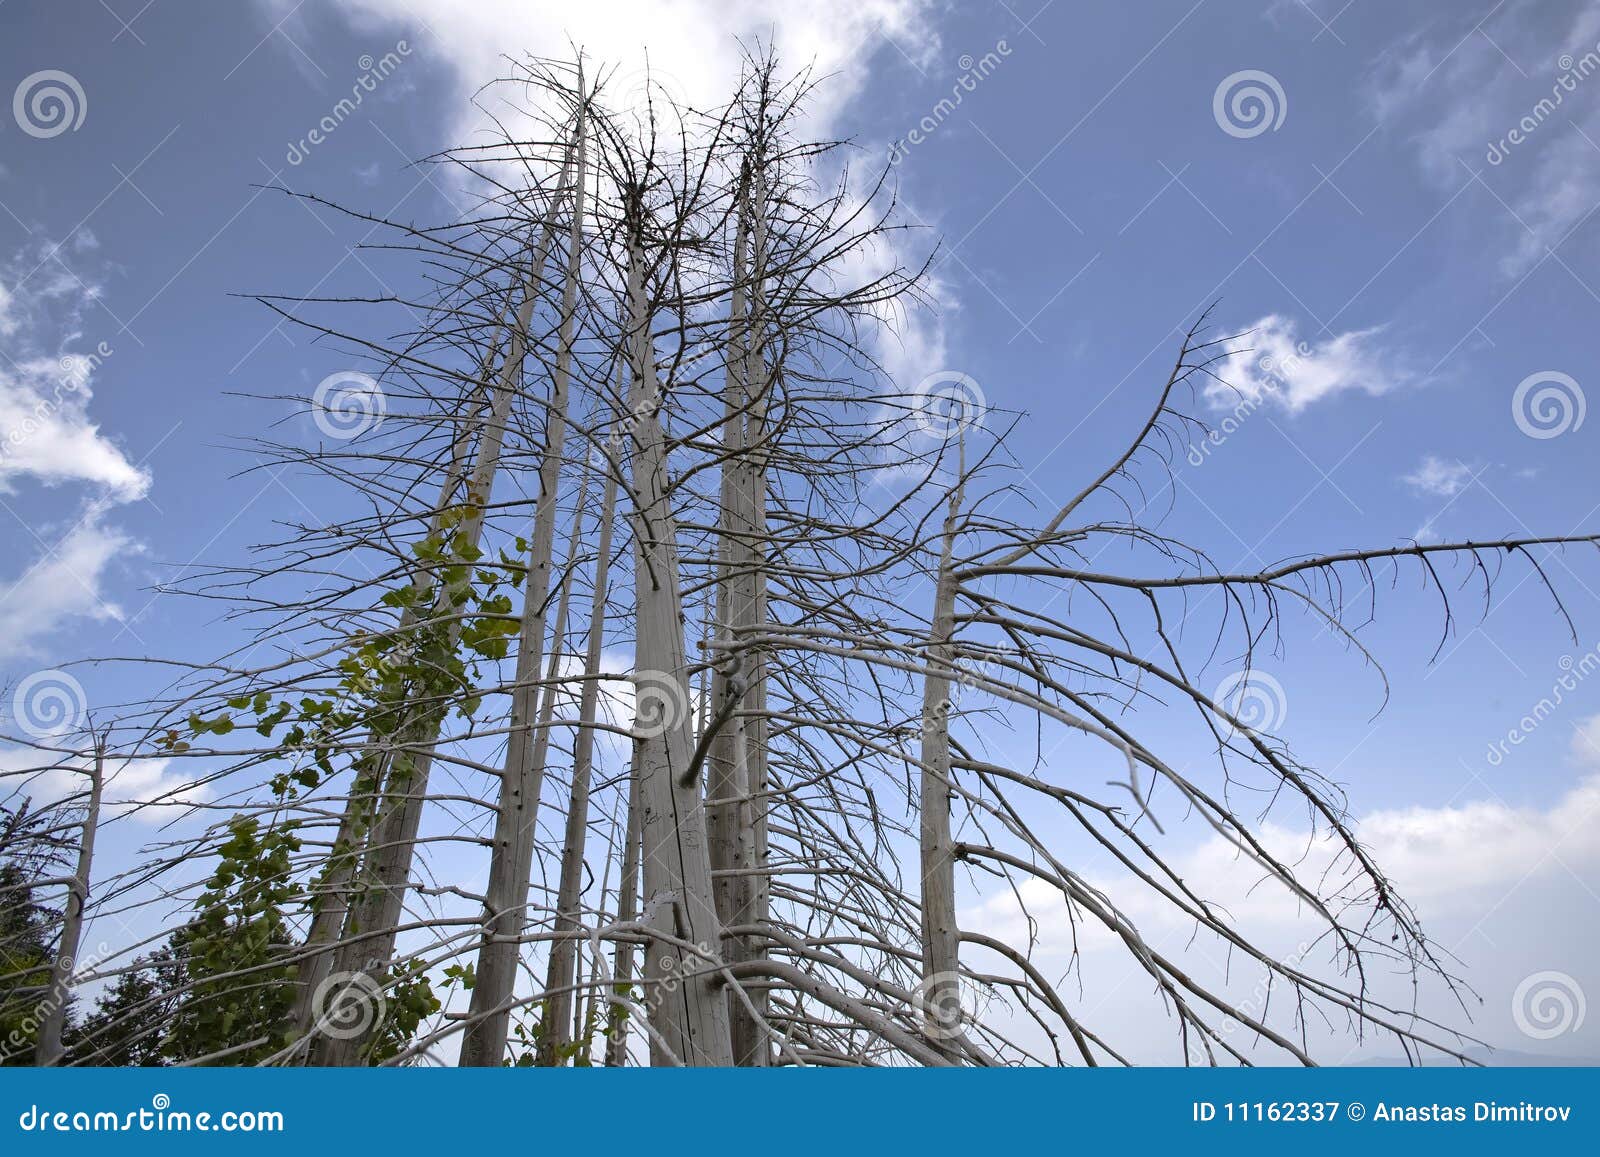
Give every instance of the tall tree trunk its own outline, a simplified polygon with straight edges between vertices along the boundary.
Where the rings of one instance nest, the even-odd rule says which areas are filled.
[[[363,974],[379,981],[393,954],[431,767],[432,751],[448,707],[424,697],[401,724],[386,759],[388,769],[377,816],[369,835],[367,851],[354,887],[360,891],[348,911],[333,969],[342,974]],[[532,256],[527,287],[492,396],[490,411],[464,498],[469,512],[458,533],[466,546],[477,547],[499,462],[512,402],[522,374],[532,320],[560,206],[568,187],[573,157],[569,155]],[[318,1037],[311,1046],[312,1061],[332,1066],[359,1064],[372,1030],[352,1036]],[[447,621],[445,649],[455,651],[461,630],[456,593],[441,587],[432,618]],[[381,1018],[371,1018],[375,1029]]]
[[[573,334],[580,266],[587,162],[586,107],[580,103],[576,141],[577,168],[562,305],[558,354],[546,420],[546,435],[524,598],[510,726],[486,892],[484,932],[460,1061],[463,1066],[499,1066],[504,1060],[516,979],[521,957],[521,933],[525,923],[540,794],[549,745],[549,723],[533,728],[544,642],[569,395]],[[553,687],[547,689],[545,701],[553,703]]]
[[[628,337],[632,378],[630,410],[636,416],[632,479],[638,507],[635,513],[636,703],[661,708],[642,728],[643,711],[637,713],[635,728],[639,735],[645,920],[662,932],[698,947],[692,954],[652,937],[645,951],[646,992],[653,1027],[652,1051],[659,1063],[726,1066],[732,1062],[727,996],[720,976],[709,969],[708,959],[721,959],[721,931],[712,894],[704,815],[698,778],[687,778],[693,747],[691,702],[681,614],[680,569],[659,408],[661,401],[652,341],[640,221],[630,221]]]
[[[768,203],[764,171],[758,168],[755,187],[750,340],[746,352],[748,367],[745,377],[750,402],[746,426],[750,528],[749,620],[745,625],[757,634],[765,629],[767,617],[766,539],[767,533],[767,417],[773,378],[767,362],[766,341],[768,323],[764,293],[767,263]],[[764,653],[757,648],[747,658],[751,686],[745,700],[751,716],[745,728],[750,809],[750,874],[745,877],[747,919],[763,928],[769,919],[770,889],[768,839],[768,776],[767,663]],[[768,987],[755,985],[748,995],[756,1017],[766,1017]],[[759,1053],[747,1048],[747,1055],[759,1055],[759,1064],[770,1063],[770,1046],[765,1029],[750,1041],[759,1043]],[[761,960],[769,954],[766,941],[741,946],[744,959]]]
[[[37,1066],[48,1067],[58,1065],[64,1055],[63,1038],[72,977],[75,971],[88,899],[94,847],[100,813],[104,770],[104,740],[96,736],[93,765],[89,770],[90,790],[80,836],[76,868],[70,883],[61,933],[52,965],[44,1018],[39,1030],[35,1054]]]
[[[621,923],[630,923],[638,916],[638,888],[642,809],[640,798],[638,747],[636,742],[629,766],[623,836],[624,842],[618,889],[617,920]],[[628,1018],[625,1006],[609,1002],[606,1059],[607,1067],[623,1067],[627,1061]],[[630,993],[633,977],[635,952],[631,941],[619,938],[614,948],[613,981],[616,993],[623,996]]]
[[[950,822],[951,766],[949,723],[955,603],[957,583],[953,557],[963,491],[960,480],[951,493],[945,522],[930,633],[924,660],[928,667],[923,705],[920,792],[920,835],[922,982],[920,987],[926,1034],[943,1052],[956,1052],[949,1043],[960,1031],[958,967],[959,935],[955,912],[954,851]]]
[[[579,729],[574,742],[572,778],[556,909],[555,939],[551,949],[545,989],[549,995],[539,1059],[541,1064],[559,1064],[570,1041],[566,1035],[574,1002],[572,987],[575,981],[581,897],[599,684],[617,482],[614,472],[608,469],[605,485],[579,711]]]
[[[364,754],[359,761],[327,861],[316,884],[311,921],[296,970],[297,995],[291,1016],[297,1038],[306,1038],[318,1014],[317,995],[333,968],[334,948],[344,927],[350,904],[350,887],[365,848],[370,816],[391,753],[373,749]],[[452,443],[451,461],[428,525],[430,538],[443,530],[445,515],[466,478],[471,459],[471,444],[479,428],[485,393],[490,387],[501,346],[499,339],[492,341],[477,374],[476,401]],[[407,640],[417,626],[419,615],[414,607],[404,609],[397,628],[398,638]],[[404,673],[392,671],[385,674],[380,702],[388,702],[403,683]],[[308,1058],[304,1049],[294,1059],[301,1064]]]
[[[719,537],[720,547],[717,615],[719,645],[712,687],[712,720],[723,725],[710,741],[706,765],[708,834],[718,916],[724,926],[755,924],[765,917],[757,908],[758,816],[764,821],[764,786],[750,713],[758,697],[764,669],[756,652],[742,650],[741,641],[759,629],[764,592],[757,515],[766,502],[762,454],[765,365],[757,337],[765,232],[762,195],[749,196],[749,169],[736,225],[725,388]],[[746,1002],[734,999],[729,1010],[735,1064],[765,1065],[771,1052],[767,1034]],[[723,945],[730,964],[754,958],[761,948],[738,936]],[[753,237],[755,254],[747,271],[747,250]],[[764,994],[765,986],[757,983],[752,990]],[[759,1011],[765,1000],[751,1002]]]

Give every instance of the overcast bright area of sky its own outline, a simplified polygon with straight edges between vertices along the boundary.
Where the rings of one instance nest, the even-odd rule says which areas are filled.
[[[1218,372],[1254,400],[1247,417],[1229,422],[1239,395],[1198,387],[1193,402],[1223,435],[1174,448],[1165,530],[1206,549],[1224,570],[1257,569],[1292,554],[1406,542],[1593,531],[1600,523],[1594,452],[1600,419],[1585,420],[1600,296],[1600,5],[1559,0],[1260,0],[926,2],[902,0],[529,4],[521,0],[271,0],[230,6],[180,0],[0,3],[0,182],[0,428],[29,432],[0,452],[0,681],[8,690],[90,656],[215,653],[229,630],[212,609],[153,589],[207,562],[235,561],[317,500],[289,474],[249,472],[238,442],[264,432],[316,444],[309,418],[237,395],[305,395],[339,363],[239,294],[369,289],[375,276],[346,234],[266,187],[279,184],[401,219],[440,216],[456,191],[409,161],[471,138],[483,120],[470,101],[508,51],[563,53],[570,43],[628,75],[644,68],[690,99],[721,94],[738,70],[739,38],[773,40],[785,62],[831,76],[811,114],[816,128],[855,140],[864,161],[889,159],[906,208],[939,241],[930,314],[908,319],[885,364],[906,389],[936,370],[967,374],[994,408],[1027,412],[1012,443],[1039,510],[1054,510],[1143,418],[1186,328],[1212,302],[1219,331],[1255,330],[1252,347]],[[1389,682],[1310,618],[1293,624],[1265,669],[1274,717],[1304,760],[1346,787],[1363,835],[1483,1000],[1471,1007],[1475,1035],[1518,1054],[1600,1057],[1600,1016],[1569,1015],[1555,1034],[1528,1018],[1529,992],[1553,976],[1574,1011],[1600,983],[1600,598],[1593,551],[1540,556],[1566,597],[1576,641],[1537,576],[1510,571],[1486,611],[1467,569],[1451,627],[1416,569],[1377,573],[1373,620],[1360,633]],[[1234,887],[1226,849],[1196,830],[1179,862],[1239,910],[1258,899]],[[114,667],[71,667],[91,707],[105,713],[150,691]],[[1150,1017],[1148,995],[1098,975],[1091,944],[1082,969],[1111,1016]],[[144,811],[109,830],[107,855],[129,859],[165,816]],[[968,895],[962,921],[1018,933],[1009,896]],[[129,767],[109,794],[130,801],[161,790],[165,768]],[[399,63],[326,129],[332,110],[390,53]],[[1294,914],[1260,913],[1277,948],[1295,950]],[[66,102],[65,121],[43,121],[29,98],[44,85]],[[1045,930],[1042,949],[1065,968],[1064,925]],[[1151,1019],[1149,1056],[1171,1027]]]

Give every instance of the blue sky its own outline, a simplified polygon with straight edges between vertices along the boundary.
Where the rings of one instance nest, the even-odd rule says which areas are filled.
[[[835,75],[816,120],[858,141],[864,162],[903,142],[895,173],[908,208],[940,243],[934,316],[911,320],[896,368],[907,389],[934,368],[969,374],[993,407],[1027,412],[1011,443],[1040,510],[1051,511],[1103,466],[1149,408],[1187,326],[1212,302],[1216,327],[1259,333],[1227,375],[1249,395],[1264,382],[1260,352],[1299,358],[1225,441],[1194,453],[1177,446],[1164,528],[1240,571],[1292,555],[1403,541],[1576,533],[1600,526],[1592,453],[1600,418],[1549,434],[1515,410],[1518,385],[1532,378],[1584,403],[1600,306],[1600,75],[1579,75],[1600,41],[1600,9],[1581,3],[1171,2],[863,3],[623,6],[624,15],[487,3],[462,16],[441,2],[369,0],[219,6],[179,0],[0,1],[0,97],[48,69],[71,76],[82,123],[56,134],[0,108],[0,371],[14,425],[67,374],[78,384],[50,414],[49,436],[0,461],[0,668],[8,685],[89,657],[210,654],[233,635],[209,607],[151,589],[207,561],[233,561],[321,500],[293,476],[248,472],[240,441],[267,434],[312,445],[317,432],[293,407],[236,395],[304,396],[342,362],[237,294],[368,289],[389,272],[350,248],[362,232],[264,188],[277,183],[399,218],[441,216],[453,192],[407,162],[463,139],[477,124],[467,101],[506,50],[560,51],[566,35],[630,69],[648,39],[653,67],[689,92],[716,88],[732,68],[728,33],[776,36],[780,48]],[[1348,786],[1355,805],[1408,860],[1484,980],[1486,1031],[1523,1048],[1505,1007],[1521,978],[1560,970],[1600,993],[1594,938],[1600,853],[1583,790],[1600,765],[1600,680],[1580,685],[1502,761],[1485,755],[1600,639],[1593,553],[1573,551],[1547,562],[1580,636],[1575,647],[1537,576],[1509,564],[1488,617],[1464,566],[1453,633],[1440,644],[1443,615],[1415,565],[1380,574],[1376,617],[1361,636],[1388,671],[1391,695],[1357,657],[1306,620],[1286,631],[1284,657],[1263,664],[1283,688],[1284,724],[1301,756]],[[97,712],[148,693],[149,670],[71,666]],[[298,164],[287,155],[386,53],[400,63]],[[1271,127],[1227,116],[1228,78],[1265,73]],[[1458,915],[1450,891],[1475,847],[1495,867],[1470,892]],[[1547,1047],[1600,1055],[1596,1023]],[[1218,424],[1238,399],[1200,394],[1193,405]]]

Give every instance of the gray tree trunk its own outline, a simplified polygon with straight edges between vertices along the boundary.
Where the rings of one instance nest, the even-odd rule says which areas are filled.
[[[706,764],[708,829],[717,913],[724,926],[757,924],[766,917],[757,900],[761,851],[757,837],[765,828],[764,763],[749,711],[763,696],[763,669],[758,652],[742,650],[740,641],[758,632],[765,602],[758,528],[764,523],[765,475],[762,445],[766,382],[764,355],[759,347],[761,272],[764,262],[765,233],[763,196],[750,197],[747,192],[741,199],[735,238],[723,424],[724,457],[720,493],[720,549],[717,618],[719,644],[711,694],[712,720],[726,720],[710,742]],[[765,1065],[770,1055],[768,1036],[745,1001],[730,1000],[732,1046],[736,1065]],[[743,936],[727,939],[723,947],[730,963],[753,959],[762,949]],[[753,236],[754,254],[747,292],[747,252]],[[751,996],[756,1013],[764,1006],[764,997],[758,1002]],[[765,994],[765,985],[755,984],[754,994]]]
[[[545,633],[567,413],[587,174],[586,111],[580,104],[576,143],[577,163],[557,362],[546,420],[546,436],[525,591],[507,752],[494,834],[485,907],[486,922],[460,1060],[463,1066],[499,1066],[504,1060],[517,973],[521,962],[521,933],[525,923],[539,802],[549,745],[549,726],[533,727]],[[553,686],[543,698],[553,704]]]
[[[317,882],[312,903],[312,919],[302,950],[302,957],[296,969],[297,993],[292,1018],[297,1038],[306,1038],[320,1010],[316,1008],[316,996],[334,967],[333,947],[345,926],[350,904],[350,886],[366,845],[368,812],[376,797],[376,790],[361,791],[361,779],[368,778],[375,787],[382,784],[392,752],[372,751],[368,757],[374,762],[371,772],[358,772],[347,797],[328,860]],[[429,523],[430,536],[441,532],[445,513],[465,480],[471,458],[471,444],[480,421],[484,398],[480,394],[475,407],[453,441],[450,467]],[[497,340],[486,355],[479,374],[481,392],[490,388],[501,345]],[[402,614],[398,627],[398,636],[404,640],[417,624],[418,612],[410,606]],[[390,686],[399,683],[403,676],[395,673],[383,681]],[[294,1054],[302,1064],[307,1058],[305,1049]]]
[[[552,945],[546,983],[548,1006],[540,1052],[541,1064],[559,1064],[571,1038],[565,1036],[574,1003],[572,987],[575,981],[582,884],[599,685],[617,483],[615,474],[608,469],[604,492],[582,687],[579,706],[579,729],[574,742],[572,778],[556,909],[555,940]]]
[[[727,998],[721,977],[708,969],[708,959],[721,959],[721,928],[713,901],[704,812],[698,779],[685,781],[693,749],[691,698],[684,646],[675,519],[671,510],[663,432],[658,416],[661,399],[650,327],[641,241],[636,232],[629,243],[629,340],[632,383],[630,410],[635,417],[632,480],[636,503],[634,535],[637,638],[635,663],[640,765],[642,856],[646,917],[663,932],[698,947],[692,954],[652,937],[645,952],[646,997],[653,1027],[652,1051],[659,1063],[672,1063],[661,1046],[685,1065],[728,1066],[732,1061]],[[645,718],[646,704],[661,710]]]
[[[630,923],[638,916],[638,888],[642,809],[639,790],[637,742],[629,766],[626,812],[623,828],[624,848],[619,878],[617,917],[619,923]],[[626,1008],[615,1003],[609,1004],[606,1058],[607,1067],[623,1067],[627,1061],[628,1022]],[[613,982],[619,996],[631,991],[634,969],[634,947],[627,939],[617,941],[614,951]]]
[[[81,832],[76,867],[70,883],[61,933],[52,963],[50,983],[45,1005],[45,1015],[39,1030],[35,1054],[37,1066],[48,1067],[58,1065],[64,1055],[63,1038],[72,977],[76,967],[89,891],[93,856],[103,789],[104,742],[96,738],[93,766],[89,769],[90,791]]]
[[[959,935],[955,912],[954,853],[950,822],[951,764],[949,725],[955,601],[957,580],[952,561],[963,490],[959,482],[951,496],[945,523],[930,634],[924,660],[928,666],[923,705],[920,792],[920,832],[922,983],[925,1029],[930,1039],[948,1052],[948,1043],[960,1031],[958,967]]]
[[[333,971],[378,976],[391,960],[404,899],[410,883],[411,867],[431,767],[432,751],[446,710],[441,704],[420,703],[410,721],[401,727],[387,761],[389,765],[378,817],[368,838],[368,850],[354,885],[359,891],[348,912]],[[459,531],[467,544],[477,546],[498,465],[512,403],[523,368],[538,290],[571,169],[570,156],[562,169],[561,182],[535,245],[527,287],[510,337],[509,348],[493,392],[491,407],[465,495],[470,512]],[[359,1064],[371,1032],[349,1037],[319,1037],[312,1042],[310,1058],[316,1063],[335,1066]],[[446,618],[456,611],[453,594],[442,589],[434,614]],[[447,629],[452,648],[460,637],[461,619],[454,618]]]

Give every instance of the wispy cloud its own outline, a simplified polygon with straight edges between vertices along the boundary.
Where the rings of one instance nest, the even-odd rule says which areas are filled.
[[[158,758],[129,760],[109,765],[103,791],[102,818],[128,816],[138,823],[159,824],[173,820],[186,807],[210,799],[210,790],[193,784],[186,773],[173,769],[170,760]],[[86,764],[69,758],[47,767],[47,760],[40,752],[20,747],[0,749],[0,802],[27,797],[36,805],[53,804],[70,798],[87,790]]]
[[[1403,482],[1419,493],[1437,497],[1452,497],[1461,492],[1472,479],[1472,469],[1466,464],[1456,460],[1444,459],[1429,453],[1412,472],[1402,477]]]
[[[1376,118],[1414,143],[1422,170],[1435,184],[1452,189],[1477,175],[1491,193],[1485,202],[1500,236],[1497,263],[1506,276],[1519,276],[1554,248],[1600,204],[1600,30],[1600,10],[1591,4],[1519,1],[1500,6],[1485,23],[1480,14],[1464,12],[1398,44],[1382,58],[1371,79],[1368,98]]]
[[[81,266],[96,245],[88,234],[69,253],[46,241],[30,247],[0,267],[0,333],[6,337],[7,358],[0,362],[0,493],[11,500],[39,547],[30,563],[25,556],[14,558],[12,574],[0,577],[0,659],[31,653],[61,624],[74,617],[115,618],[119,613],[102,592],[109,570],[117,559],[138,548],[131,538],[109,522],[113,508],[145,497],[152,480],[90,416],[96,376],[113,351],[105,342],[91,344],[85,335],[86,317],[101,293],[100,278]],[[38,507],[27,487],[76,488],[80,496],[75,515],[46,524],[28,517]]]
[[[1213,368],[1218,381],[1209,382],[1203,394],[1216,409],[1230,409],[1243,400],[1256,404],[1271,402],[1294,414],[1315,403],[1350,391],[1378,396],[1417,380],[1397,354],[1383,346],[1383,327],[1346,331],[1316,342],[1302,338],[1295,320],[1274,313],[1253,323],[1229,355]]]

